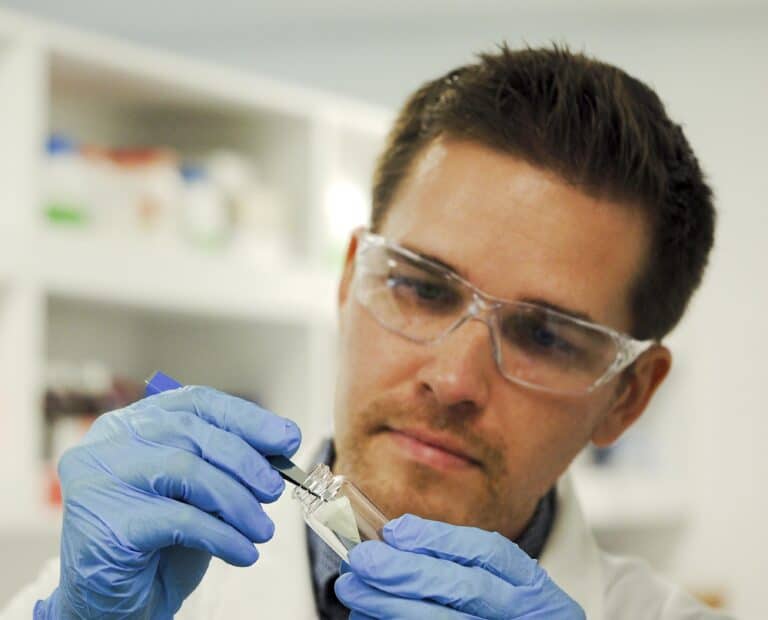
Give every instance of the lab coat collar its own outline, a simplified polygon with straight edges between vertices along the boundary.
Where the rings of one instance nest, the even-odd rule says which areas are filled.
[[[541,566],[545,568],[555,583],[581,605],[588,620],[603,620],[603,590],[604,578],[600,551],[581,510],[570,473],[566,473],[558,483],[558,492],[557,515],[540,560]]]

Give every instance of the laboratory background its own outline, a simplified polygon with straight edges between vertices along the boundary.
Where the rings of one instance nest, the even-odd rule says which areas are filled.
[[[13,0],[0,3],[0,539],[0,607],[57,551],[61,500],[56,473],[57,457],[80,438],[97,415],[140,397],[145,377],[159,368],[187,383],[203,383],[253,399],[300,424],[306,438],[298,459],[305,462],[319,438],[329,435],[333,389],[336,282],[348,232],[367,219],[372,167],[395,109],[415,87],[505,40],[513,47],[558,42],[619,66],[653,86],[685,130],[714,188],[719,216],[716,243],[706,278],[681,325],[667,341],[674,354],[673,370],[641,422],[612,449],[585,451],[573,468],[589,522],[605,549],[646,557],[653,567],[704,600],[746,619],[768,618],[765,581],[768,570],[768,412],[765,395],[768,378],[768,173],[768,3],[758,0],[510,1],[194,1]]]

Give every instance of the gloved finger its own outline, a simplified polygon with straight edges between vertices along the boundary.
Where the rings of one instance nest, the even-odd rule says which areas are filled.
[[[264,542],[273,536],[274,525],[252,493],[233,478],[202,459],[188,452],[172,448],[139,446],[135,444],[121,445],[112,445],[109,454],[109,462],[104,461],[104,455],[91,454],[84,456],[77,452],[63,455],[59,465],[60,475],[68,493],[74,496],[79,468],[73,460],[94,459],[99,470],[111,472],[113,478],[108,478],[103,486],[113,488],[118,495],[126,486],[140,490],[152,496],[174,499],[222,519],[253,541]],[[126,504],[123,498],[117,496],[113,505],[118,508]]]
[[[355,575],[372,587],[402,598],[413,599],[428,599],[449,607],[490,620],[507,618],[517,598],[516,587],[480,567],[460,565],[451,561],[417,553],[401,551],[381,542],[369,541],[355,546],[349,553],[350,566]]]
[[[266,459],[240,437],[202,420],[193,414],[182,411],[167,411],[155,406],[147,406],[129,415],[117,417],[120,421],[128,425],[135,435],[145,441],[159,445],[177,448],[198,456],[236,479],[249,488],[259,501],[268,502],[275,501],[284,490],[285,484],[283,480]]]
[[[370,616],[361,612],[356,611],[352,611],[349,616],[349,620],[377,620],[372,616]]]
[[[397,597],[370,586],[352,573],[348,573],[339,577],[336,581],[334,587],[335,592],[340,601],[351,610],[379,619],[416,620],[427,618],[431,620],[463,620],[474,619],[478,617],[426,600],[416,600]]]
[[[382,530],[383,539],[395,548],[449,560],[467,566],[476,566],[484,569],[513,585],[520,586],[532,584],[542,570],[536,561],[532,559],[514,543],[500,534],[472,527],[451,525],[446,523],[423,519],[411,514],[406,514],[387,523]]]
[[[186,386],[181,388],[161,393],[140,401],[123,411],[128,411],[144,404],[157,406],[167,410],[186,411],[193,413],[209,423],[240,436],[250,445],[262,454],[291,456],[299,447],[301,440],[301,432],[293,421],[276,415],[246,400],[204,386]]]
[[[174,500],[152,496],[135,491],[130,494],[130,501],[126,502],[125,492],[117,487],[104,487],[102,494],[115,494],[114,501],[122,500],[127,509],[109,515],[109,526],[121,542],[141,552],[151,552],[168,546],[179,545],[208,552],[235,566],[251,566],[260,556],[251,541],[229,524],[192,506]],[[81,513],[78,521],[82,524],[94,520],[92,515],[82,504],[68,504],[67,510]]]

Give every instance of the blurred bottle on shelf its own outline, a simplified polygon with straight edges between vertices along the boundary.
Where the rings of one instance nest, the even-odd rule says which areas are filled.
[[[283,258],[288,254],[288,241],[289,237],[287,211],[284,200],[278,191],[263,181],[256,165],[238,153],[225,150],[219,150],[210,154],[206,161],[206,167],[213,181],[222,193],[232,217],[233,225],[232,247],[236,253],[253,262],[267,264]]]
[[[204,250],[230,250],[250,261],[265,264],[284,259],[288,254],[290,234],[286,204],[282,194],[262,179],[257,166],[242,154],[224,149],[202,154],[190,161],[183,161],[173,149],[166,147],[115,148],[89,144],[81,146],[63,134],[52,134],[46,146],[44,211],[50,223],[89,226],[99,231],[121,235],[132,233],[161,240],[165,243],[180,240]]]
[[[178,169],[178,158],[172,150],[161,148],[122,148],[106,150],[91,146],[88,151],[92,165],[92,171],[98,192],[95,202],[100,211],[102,228],[124,233],[128,231],[157,236],[161,238],[175,234],[181,196],[182,184]]]
[[[46,374],[46,386],[44,400],[44,415],[45,425],[43,455],[47,463],[46,497],[49,504],[56,505],[61,504],[61,494],[56,469],[58,461],[63,453],[78,442],[87,432],[94,420],[103,413],[126,405],[142,397],[142,384],[136,381],[114,376],[105,364],[97,362],[78,363],[55,361],[49,363]]]
[[[43,166],[43,212],[50,222],[61,225],[82,226],[89,222],[91,215],[91,206],[89,198],[89,189],[88,168],[75,141],[63,134],[52,134],[47,141]]]
[[[212,181],[205,169],[201,166],[190,164],[184,164],[181,168],[181,175],[184,181],[181,197],[182,209],[181,213],[182,229],[186,238],[194,245],[208,249],[217,249],[227,244],[230,238],[232,230],[232,220],[222,193]]]
[[[332,269],[336,271],[342,266],[350,234],[357,227],[367,225],[369,214],[369,200],[365,189],[360,183],[348,178],[339,177],[328,186],[324,200],[323,218],[324,222],[324,236],[326,240],[324,250],[324,262]]]

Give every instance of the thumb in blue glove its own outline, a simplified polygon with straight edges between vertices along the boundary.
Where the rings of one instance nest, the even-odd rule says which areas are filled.
[[[452,618],[584,620],[585,616],[580,606],[555,584],[543,568],[511,541],[497,533],[422,519],[412,515],[405,515],[388,523],[383,530],[384,543],[372,541],[361,543],[350,552],[348,570],[336,580],[335,591],[340,601],[352,610],[351,619],[378,618]]]

